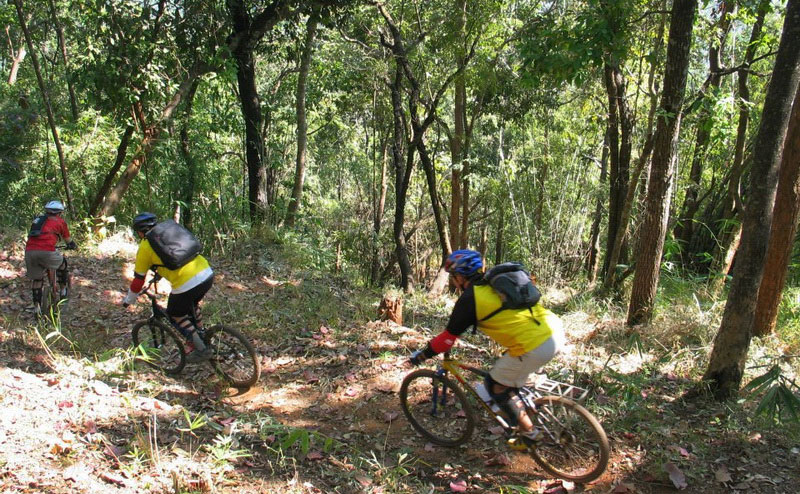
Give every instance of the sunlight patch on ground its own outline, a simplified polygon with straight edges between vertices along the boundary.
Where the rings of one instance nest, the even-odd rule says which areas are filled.
[[[126,229],[122,231],[118,231],[111,236],[104,239],[97,244],[97,250],[101,255],[106,256],[121,255],[119,256],[134,258],[138,247],[138,245],[130,235]]]

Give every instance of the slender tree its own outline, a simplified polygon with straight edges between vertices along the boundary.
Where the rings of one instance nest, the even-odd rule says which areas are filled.
[[[295,104],[297,125],[296,129],[297,147],[294,184],[288,207],[285,223],[290,227],[294,226],[296,216],[302,200],[302,193],[306,170],[307,146],[307,130],[308,126],[306,112],[306,90],[309,68],[312,56],[318,21],[318,13],[315,9],[307,20],[306,33],[300,59]]]
[[[760,285],[755,314],[754,336],[764,336],[772,332],[775,327],[781,296],[785,283],[800,215],[800,86],[794,100],[792,113],[789,123],[781,160],[780,171],[766,260],[763,280]]]
[[[720,328],[715,338],[708,366],[703,378],[716,398],[725,399],[735,396],[741,384],[747,353],[752,336],[757,295],[762,280],[775,199],[781,150],[786,134],[792,103],[800,78],[800,0],[788,0],[782,34],[762,113],[762,119],[754,145],[752,172],[742,225],[742,237],[738,255],[740,262],[736,263],[733,269],[729,293]]]
[[[627,325],[634,325],[647,322],[652,318],[653,305],[659,278],[659,271],[669,215],[672,182],[673,178],[681,116],[681,111],[687,76],[694,18],[697,5],[696,0],[675,0],[671,16],[663,92],[654,140],[654,151],[643,222],[638,245],[638,254],[628,314]]]
[[[57,127],[48,91],[43,78],[37,56],[34,50],[32,37],[28,28],[23,7],[23,0],[14,0],[18,17],[31,57],[38,84],[46,110],[48,122],[57,152],[62,178],[62,182],[66,198],[68,210],[74,215],[75,211],[73,204],[68,175],[67,165]]]

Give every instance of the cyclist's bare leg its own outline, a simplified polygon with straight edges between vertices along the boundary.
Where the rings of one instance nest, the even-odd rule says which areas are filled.
[[[522,432],[528,432],[533,430],[533,424],[530,418],[526,412],[524,404],[517,394],[514,388],[500,384],[495,381],[492,386],[492,395],[500,395],[510,390],[510,395],[508,401],[509,408],[513,410],[516,416],[519,430]]]
[[[195,327],[200,330],[202,331],[204,328],[202,322],[202,316],[199,302],[194,305],[194,315]]]

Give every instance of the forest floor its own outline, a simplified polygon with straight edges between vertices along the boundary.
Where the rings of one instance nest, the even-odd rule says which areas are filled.
[[[397,390],[408,371],[407,355],[440,330],[447,307],[443,298],[436,313],[418,314],[406,307],[406,326],[375,320],[379,294],[362,290],[334,277],[295,272],[276,258],[256,258],[248,248],[211,261],[217,275],[206,305],[207,321],[232,323],[254,339],[262,358],[262,379],[243,395],[224,388],[206,366],[190,366],[173,379],[134,362],[130,356],[130,326],[145,315],[145,304],[127,311],[118,306],[130,277],[135,245],[117,237],[87,251],[70,252],[75,290],[62,326],[33,324],[21,246],[13,244],[0,254],[0,492],[7,493],[257,493],[530,492],[554,494],[570,492],[629,493],[704,492],[796,493],[800,488],[800,447],[797,431],[765,427],[740,403],[689,402],[681,399],[698,362],[646,357],[650,338],[638,340],[638,351],[631,351],[621,321],[600,320],[579,311],[562,313],[573,345],[552,367],[584,373],[594,384],[595,394],[592,410],[602,419],[613,448],[608,471],[592,484],[576,485],[549,478],[529,457],[509,451],[484,418],[475,437],[466,445],[452,450],[428,444],[412,430],[400,411]],[[459,344],[467,361],[491,362],[486,340],[475,337]],[[675,355],[672,347],[661,341],[661,355]]]

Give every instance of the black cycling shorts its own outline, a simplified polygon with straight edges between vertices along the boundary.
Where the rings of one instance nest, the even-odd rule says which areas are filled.
[[[193,309],[200,301],[212,286],[214,277],[213,274],[208,279],[191,289],[185,292],[177,294],[170,294],[167,305],[167,312],[170,316],[175,318],[192,314]]]

